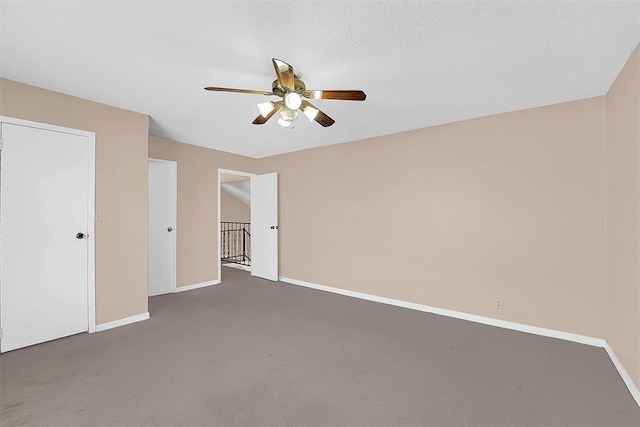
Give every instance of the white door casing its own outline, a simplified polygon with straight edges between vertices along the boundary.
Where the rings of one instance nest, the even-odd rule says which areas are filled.
[[[148,295],[152,296],[174,292],[176,287],[177,198],[177,162],[155,159],[148,159]]]
[[[271,173],[251,177],[251,249],[252,253],[251,268],[251,275],[275,281],[279,280],[278,271],[278,208],[277,173]]]
[[[0,281],[0,325],[3,334],[0,349],[3,352],[95,329],[94,248],[94,151],[95,137],[93,133],[2,117],[2,146],[0,173],[0,236],[1,258]]]

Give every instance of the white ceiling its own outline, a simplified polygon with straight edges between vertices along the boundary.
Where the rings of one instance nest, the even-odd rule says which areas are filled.
[[[509,2],[355,1],[203,1],[37,2],[0,2],[1,23],[0,68],[3,77],[150,115],[150,134],[257,158],[311,147],[351,141],[498,113],[604,95],[640,39],[640,1]],[[368,95],[366,102],[320,100],[313,103],[337,121],[331,128],[324,128],[301,115],[292,130],[279,127],[274,118],[261,127],[250,123],[258,114],[256,103],[271,99],[264,96],[203,91],[206,85],[269,91],[275,77],[271,57],[288,61],[310,89],[363,89]]]

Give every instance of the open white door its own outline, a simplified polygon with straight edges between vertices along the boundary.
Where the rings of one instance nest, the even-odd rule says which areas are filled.
[[[170,293],[176,289],[176,249],[177,193],[177,163],[173,161],[149,159],[148,164],[148,296]]]
[[[251,177],[251,251],[252,255],[251,264],[251,275],[275,281],[279,280],[278,273],[278,244],[277,173],[271,173]]]
[[[2,330],[1,352],[7,351],[55,339],[89,330],[93,290],[88,289],[94,283],[89,279],[93,239],[93,182],[91,173],[93,142],[92,137],[2,122],[1,207],[1,314],[0,319]]]

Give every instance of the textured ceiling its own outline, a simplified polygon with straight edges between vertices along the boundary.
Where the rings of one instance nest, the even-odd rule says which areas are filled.
[[[152,135],[255,157],[262,157],[311,147],[339,143],[509,111],[604,95],[640,39],[640,1],[614,2],[608,1],[554,2],[300,1],[279,1],[31,2],[0,2],[1,23],[0,68],[2,77],[148,114]],[[313,103],[337,121],[331,128],[323,128],[301,116],[292,130],[279,127],[274,119],[261,127],[250,123],[257,115],[256,103],[271,99],[260,95],[206,92],[205,85],[268,90],[274,78],[272,56],[289,62],[310,89],[363,89],[368,96],[365,102],[319,100]]]

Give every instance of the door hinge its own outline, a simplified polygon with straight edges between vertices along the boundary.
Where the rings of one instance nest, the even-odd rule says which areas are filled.
[[[2,340],[2,328],[0,328],[0,340]]]
[[[0,152],[3,148],[3,141],[4,140],[0,139]]]

